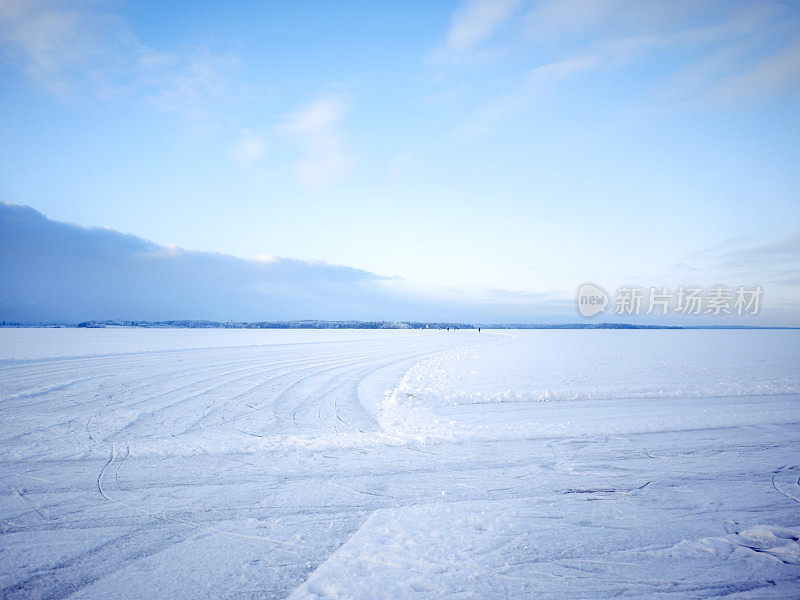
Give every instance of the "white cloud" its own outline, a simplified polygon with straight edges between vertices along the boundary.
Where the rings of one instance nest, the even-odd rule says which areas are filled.
[[[511,18],[520,3],[520,0],[471,0],[454,14],[447,36],[448,47],[455,51],[466,51],[471,49],[488,38],[499,28]]]
[[[142,43],[117,16],[101,12],[94,4],[81,2],[0,0],[0,56],[19,69],[30,79],[47,90],[57,93],[89,93],[105,99],[131,97],[146,101],[160,109],[191,119],[206,117],[212,112],[212,104],[228,95],[230,86],[229,74],[238,63],[235,57],[215,55],[207,52],[179,54],[161,52]]]
[[[800,90],[800,44],[794,44],[763,59],[753,66],[738,74],[722,80],[716,87],[714,95],[721,100],[732,100],[777,94],[792,90]]]
[[[244,167],[253,167],[263,160],[266,150],[267,144],[263,137],[256,134],[248,130],[243,130],[239,138],[230,146],[229,151],[230,156],[235,162]]]
[[[273,255],[263,254],[259,254],[252,259],[252,261],[257,263],[264,264],[276,264],[280,262],[280,257]]]
[[[538,27],[543,27],[563,32],[567,31],[582,30],[600,26],[604,20],[620,6],[620,0],[549,0],[541,3],[531,14],[528,18],[535,22]]]
[[[530,83],[539,83],[566,78],[576,75],[589,70],[601,64],[601,59],[599,55],[595,54],[588,54],[562,60],[537,67],[529,72],[527,78]]]
[[[397,182],[403,179],[407,174],[415,161],[415,157],[413,153],[409,151],[405,151],[396,155],[389,163],[389,173],[392,181]]]
[[[26,75],[51,91],[60,92],[65,91],[64,73],[69,69],[87,60],[94,52],[91,35],[84,16],[77,10],[66,4],[54,2],[26,2],[19,0],[0,0],[0,48],[5,59],[22,70]]]
[[[530,70],[525,76],[521,84],[513,91],[484,104],[481,108],[474,112],[460,128],[459,133],[466,136],[481,135],[489,132],[501,121],[510,117],[523,110],[535,100],[547,92],[553,84],[560,80],[571,78],[596,68],[602,64],[602,58],[596,54],[586,54],[543,65]]]
[[[176,113],[188,118],[202,118],[208,116],[214,103],[228,95],[230,84],[228,73],[239,63],[235,57],[214,55],[207,53],[184,56],[167,55],[160,63],[151,60],[139,61],[142,66],[142,88],[149,101],[161,110]]]
[[[694,16],[689,20],[657,3],[643,3],[638,11],[632,11],[628,5],[611,0],[598,0],[587,5],[586,10],[606,21],[597,34],[566,43],[557,36],[530,40],[538,49],[530,57],[553,56],[554,60],[518,73],[516,78],[504,76],[497,87],[501,91],[472,110],[457,131],[469,135],[490,133],[500,122],[517,115],[546,98],[558,96],[560,83],[579,79],[578,85],[586,84],[600,69],[610,76],[621,77],[624,69],[655,59],[659,53],[670,52],[676,56],[672,72],[663,68],[670,63],[661,63],[645,78],[639,77],[642,99],[650,103],[669,104],[674,107],[744,101],[800,91],[800,46],[795,35],[789,35],[798,18],[775,7],[753,6],[739,11],[723,9],[719,15],[702,15],[703,7],[684,6]],[[571,31],[591,28],[592,24],[573,12],[577,10],[574,2],[558,3],[542,3],[531,15],[539,20],[539,28],[532,35],[554,28],[566,35]],[[525,57],[510,57],[524,66]],[[584,87],[587,94],[593,94],[592,87]],[[772,29],[774,35],[764,35]]]
[[[331,94],[318,99],[300,110],[290,115],[283,127],[283,131],[297,144],[301,154],[294,166],[295,177],[303,184],[313,187],[323,186],[343,178],[352,170],[355,160],[348,141],[341,129],[341,121],[347,107],[343,99],[338,95]]]

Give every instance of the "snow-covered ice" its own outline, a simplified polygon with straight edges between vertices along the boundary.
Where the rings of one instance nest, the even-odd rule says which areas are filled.
[[[0,329],[0,598],[534,598],[687,597],[783,598],[800,596],[800,331],[722,330],[335,331],[269,330]]]

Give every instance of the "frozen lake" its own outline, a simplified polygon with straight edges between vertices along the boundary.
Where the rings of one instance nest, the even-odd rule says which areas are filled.
[[[0,598],[538,598],[686,597],[784,598],[800,595],[800,331],[586,330],[468,331],[278,330],[0,329]]]

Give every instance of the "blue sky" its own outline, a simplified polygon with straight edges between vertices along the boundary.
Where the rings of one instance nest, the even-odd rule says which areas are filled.
[[[794,2],[553,2],[549,1],[212,3],[114,2],[0,2],[0,200],[31,207],[55,220],[122,231],[159,244],[250,259],[275,256],[347,266],[390,278],[381,284],[414,301],[476,306],[499,320],[556,316],[581,282],[594,281],[612,290],[619,285],[763,285],[771,321],[800,324],[800,9]],[[402,318],[437,316],[423,309]]]

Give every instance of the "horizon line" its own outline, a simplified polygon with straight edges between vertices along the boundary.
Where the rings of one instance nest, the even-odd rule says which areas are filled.
[[[302,319],[275,321],[219,321],[200,319],[180,319],[155,321],[131,319],[106,319],[104,320],[28,322],[14,322],[0,321],[0,328],[109,328],[114,327],[143,328],[202,329],[448,329],[649,329],[737,329],[760,330],[768,329],[789,330],[799,330],[800,326],[778,325],[679,325],[622,323],[608,322],[592,323],[570,322],[548,324],[527,322],[499,323],[399,320],[332,320]]]

